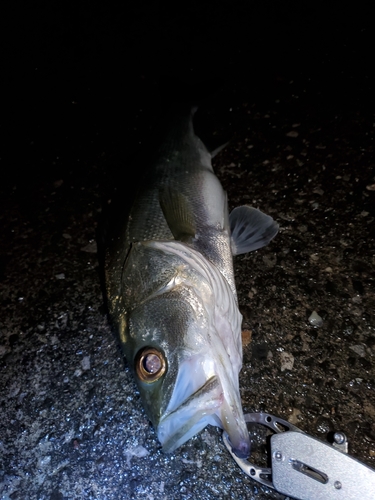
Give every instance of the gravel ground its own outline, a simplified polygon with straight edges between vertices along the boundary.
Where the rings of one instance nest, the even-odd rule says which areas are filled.
[[[0,499],[5,500],[141,499],[285,499],[283,495],[261,486],[242,473],[226,451],[219,430],[210,426],[173,453],[165,455],[145,414],[138,393],[107,320],[101,288],[96,238],[102,214],[119,188],[118,172],[124,172],[125,194],[134,189],[130,179],[135,166],[129,160],[158,122],[159,104],[155,104],[157,76],[137,62],[125,96],[120,92],[120,84],[101,84],[74,83],[74,71],[64,59],[69,76],[58,82],[47,72],[29,78],[33,86],[20,93],[21,102],[10,122],[3,121],[2,130],[8,146],[1,160],[3,180],[0,186],[0,301]],[[251,49],[237,51],[234,62],[225,62],[222,89],[197,112],[197,131],[204,137],[231,139],[229,145],[214,159],[214,168],[228,194],[230,209],[246,202],[275,217],[281,232],[267,248],[235,259],[236,279],[244,331],[244,360],[240,383],[244,412],[265,411],[290,421],[308,433],[323,440],[335,429],[347,433],[350,453],[375,469],[375,288],[375,250],[374,87],[363,60],[349,49],[322,55],[318,66],[305,63],[315,50],[306,46],[283,63],[274,55],[272,69],[256,54],[252,73],[241,70]],[[189,64],[189,72],[197,81],[202,74],[203,58],[176,67],[181,75]],[[263,458],[264,446],[255,439],[255,454]],[[57,79],[65,73],[49,63]],[[351,62],[342,70],[340,63],[347,56]]]

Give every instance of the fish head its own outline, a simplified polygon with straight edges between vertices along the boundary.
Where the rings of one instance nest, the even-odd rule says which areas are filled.
[[[198,253],[180,242],[149,242],[138,244],[132,248],[123,272],[123,294],[127,316],[123,345],[126,356],[133,369],[146,412],[154,426],[164,451],[173,451],[209,424],[218,426],[226,430],[235,453],[242,458],[248,457],[250,449],[249,437],[242,411],[239,391],[238,376],[242,361],[241,330],[241,316],[232,292],[224,277]]]

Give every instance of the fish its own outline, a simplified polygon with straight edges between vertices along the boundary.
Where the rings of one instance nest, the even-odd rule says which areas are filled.
[[[264,247],[275,237],[279,227],[273,218],[252,207],[244,205],[235,208],[229,215],[227,195],[213,169],[212,159],[218,151],[210,151],[194,131],[194,118],[196,107],[189,104],[176,106],[169,115],[168,126],[141,179],[130,210],[115,214],[121,228],[105,250],[105,284],[109,316],[128,364],[134,375],[145,410],[154,427],[163,451],[171,453],[210,424],[226,431],[234,453],[242,459],[250,455],[250,440],[242,408],[239,386],[239,374],[242,366],[241,315],[239,310],[232,257]]]

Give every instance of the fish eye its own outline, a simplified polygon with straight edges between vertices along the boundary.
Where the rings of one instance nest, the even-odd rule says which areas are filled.
[[[142,382],[151,383],[157,381],[165,373],[166,369],[166,361],[163,353],[153,347],[145,347],[138,352],[135,359],[135,370],[137,375]]]

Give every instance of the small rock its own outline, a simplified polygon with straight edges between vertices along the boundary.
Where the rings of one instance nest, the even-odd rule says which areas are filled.
[[[142,458],[146,457],[149,453],[149,451],[144,447],[140,445],[129,448],[127,449],[126,449],[124,453],[127,459],[127,464],[129,468],[131,464],[131,459],[133,456],[138,458]]]
[[[313,311],[311,315],[309,316],[308,320],[312,326],[322,326],[323,323],[323,319],[320,317],[316,311]]]
[[[365,350],[365,346],[361,344],[359,344],[355,345],[349,346],[351,347],[349,348],[361,357],[365,357],[366,352]]]
[[[243,329],[245,330],[242,330],[242,341],[243,347],[245,347],[250,344],[252,336],[252,331],[247,329]]]
[[[50,341],[52,345],[55,345],[59,343],[58,337],[56,335],[52,335],[54,336],[51,336]]]
[[[328,418],[321,416],[319,416],[316,422],[316,426],[315,427],[317,432],[322,434],[326,434],[331,431],[334,427],[332,423]]]
[[[91,365],[90,364],[90,356],[86,356],[82,358],[81,365],[83,370],[89,370]]]
[[[92,240],[85,246],[81,248],[82,251],[90,253],[97,253],[97,244],[95,240]]]
[[[299,416],[301,415],[301,411],[299,409],[295,408],[293,408],[292,413],[288,418],[288,422],[294,425],[297,425],[299,422]]]
[[[281,371],[290,370],[292,370],[294,365],[294,356],[290,353],[284,351],[280,353],[281,363]]]
[[[42,467],[44,467],[50,464],[51,462],[51,457],[52,456],[48,455],[40,459],[39,464]]]
[[[290,137],[295,138],[299,136],[299,133],[298,132],[293,130],[293,131],[288,132],[286,135],[288,137]]]

